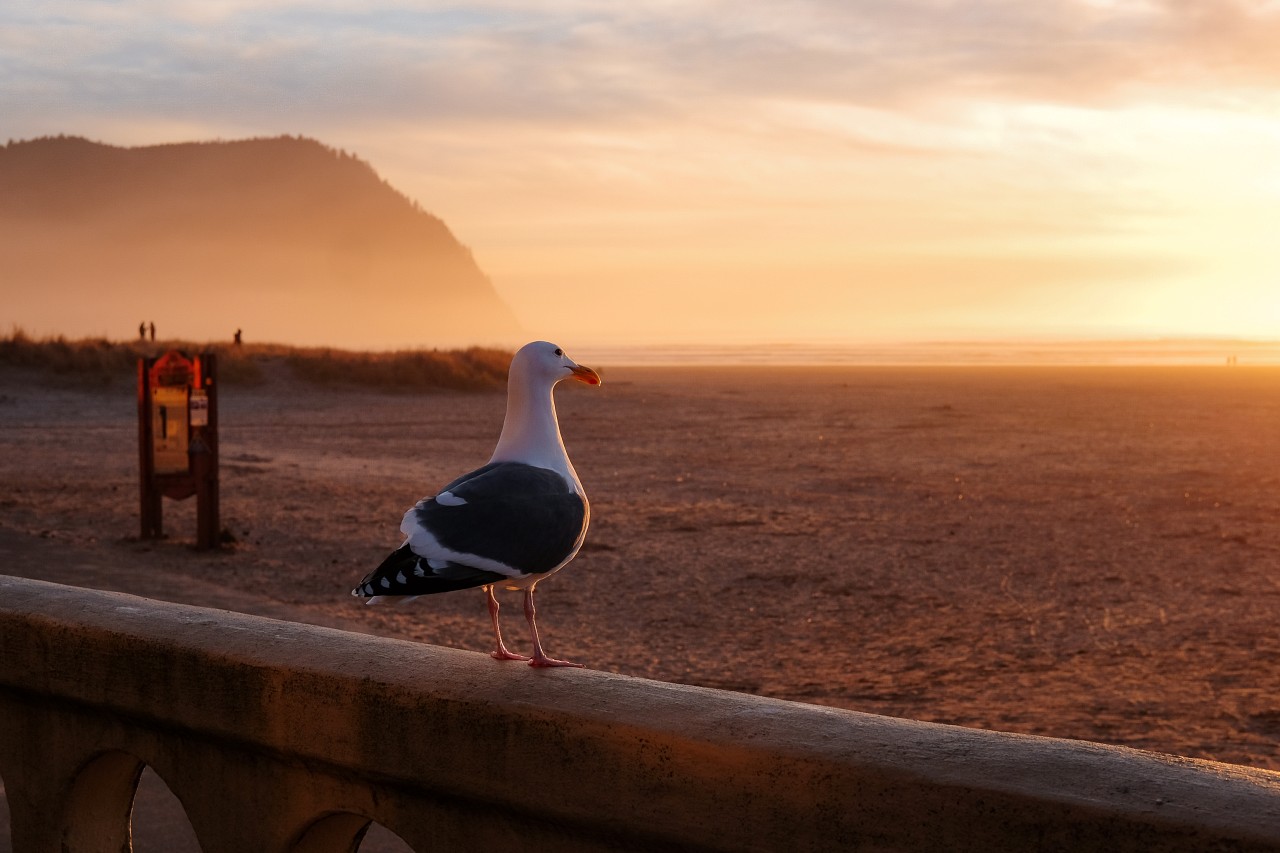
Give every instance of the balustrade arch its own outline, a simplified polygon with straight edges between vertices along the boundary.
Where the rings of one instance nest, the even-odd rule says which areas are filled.
[[[3,773],[0,773],[0,853],[12,853],[12,840],[10,824],[8,802]]]

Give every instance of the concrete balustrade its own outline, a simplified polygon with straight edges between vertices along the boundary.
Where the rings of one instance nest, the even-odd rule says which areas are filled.
[[[181,800],[205,853],[334,853],[354,850],[369,820],[383,824],[418,851],[811,850],[1280,850],[1280,774],[1085,743],[935,725],[581,670],[540,671],[477,654],[29,580],[0,577],[0,768],[9,800],[14,847],[20,853],[117,853],[128,848],[129,803],[145,761]]]

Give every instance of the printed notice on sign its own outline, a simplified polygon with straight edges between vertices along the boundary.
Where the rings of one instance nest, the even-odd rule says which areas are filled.
[[[189,423],[191,427],[203,427],[208,426],[209,418],[209,402],[207,394],[204,390],[191,390],[189,401]]]
[[[188,446],[188,396],[186,387],[175,387],[161,386],[153,389],[152,426],[155,472],[159,474],[174,473],[185,473],[189,469]]]

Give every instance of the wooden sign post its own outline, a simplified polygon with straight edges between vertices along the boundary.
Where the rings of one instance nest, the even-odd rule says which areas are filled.
[[[219,517],[216,358],[213,353],[203,353],[191,359],[174,349],[159,357],[138,359],[139,444],[141,479],[141,539],[163,538],[162,497],[181,500],[195,495],[197,503],[197,549],[218,548],[220,525]]]

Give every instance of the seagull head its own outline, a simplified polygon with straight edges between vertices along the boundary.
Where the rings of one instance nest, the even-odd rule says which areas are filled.
[[[511,378],[547,384],[552,386],[565,379],[572,378],[590,385],[601,385],[601,379],[596,371],[588,367],[577,364],[556,344],[544,341],[537,341],[524,345],[514,356],[511,367]]]

